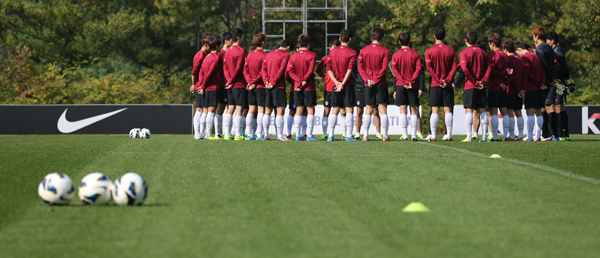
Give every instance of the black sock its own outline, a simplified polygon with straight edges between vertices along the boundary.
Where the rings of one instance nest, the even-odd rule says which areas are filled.
[[[563,136],[566,137],[570,137],[568,126],[568,116],[566,111],[562,111],[560,114],[561,121],[563,130]]]
[[[542,137],[544,138],[548,138],[549,136],[549,131],[548,133],[549,125],[549,119],[548,115],[546,111],[544,111],[543,113],[542,111],[543,120],[542,133]]]
[[[556,132],[558,137],[564,137],[564,130],[562,120],[562,115],[559,113],[556,114],[557,126],[557,132]]]
[[[558,135],[558,131],[557,127],[558,123],[557,114],[554,112],[553,112],[549,114],[550,119],[549,123],[550,127],[550,135],[557,137]]]

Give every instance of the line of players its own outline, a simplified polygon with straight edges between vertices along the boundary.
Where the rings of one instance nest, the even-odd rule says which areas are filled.
[[[526,44],[509,40],[502,41],[496,32],[488,36],[488,45],[492,52],[488,55],[481,44],[477,46],[477,34],[472,30],[465,34],[466,49],[461,52],[459,66],[454,50],[444,42],[445,28],[437,27],[434,33],[435,45],[426,51],[425,66],[431,76],[429,103],[431,107],[431,131],[436,133],[440,110],[443,106],[447,128],[443,140],[452,140],[454,87],[464,82],[464,103],[466,111],[466,127],[471,129],[463,142],[478,140],[477,133],[480,124],[484,132],[480,141],[523,140],[524,123],[521,112],[524,97],[528,117],[527,126],[528,140],[568,140],[567,116],[562,105],[565,99],[564,86],[557,78],[570,84],[563,51],[556,44],[558,40],[556,33],[550,33],[546,44],[546,33],[543,27],[536,27],[532,34],[537,47],[535,52]],[[276,140],[291,141],[291,127],[295,125],[296,140],[317,141],[313,134],[316,93],[314,70],[317,55],[310,51],[310,37],[305,34],[299,35],[296,53],[290,56],[293,44],[290,40],[284,40],[281,45],[273,46],[268,54],[264,50],[265,34],[256,34],[253,38],[255,48],[250,49],[246,58],[240,45],[244,32],[240,29],[235,29],[230,33],[223,34],[223,48],[218,35],[212,34],[202,38],[202,48],[195,56],[190,91],[196,94],[197,111],[194,117],[195,139],[270,140],[268,132],[271,120],[271,113],[275,112]],[[380,28],[372,28],[371,33],[372,43],[362,41],[360,55],[349,46],[351,39],[349,30],[342,30],[339,40],[329,43],[330,53],[321,60],[316,72],[326,81],[323,121],[324,140],[332,141],[338,114],[342,115],[345,141],[357,141],[359,130],[363,135],[362,140],[367,142],[372,117],[377,125],[379,139],[389,142],[387,110],[389,97],[386,74],[389,63],[389,50],[380,44],[385,32]],[[400,109],[401,140],[408,140],[407,124],[412,124],[412,140],[422,139],[418,114],[419,99],[424,91],[424,70],[419,53],[411,48],[410,34],[405,32],[399,35],[400,49],[392,56],[391,69],[395,77],[394,98]],[[286,80],[291,84],[289,98],[290,114],[287,118],[287,136],[283,132],[284,112],[287,105]],[[498,109],[503,116],[504,135],[498,139]],[[357,107],[357,136],[353,137],[353,107]],[[214,121],[216,136],[210,137]],[[458,70],[459,75],[455,83],[451,81]],[[428,140],[436,140],[435,133],[428,136]],[[219,134],[223,120],[223,137]],[[514,132],[515,122],[518,126],[518,132]],[[321,71],[326,67],[326,75]],[[491,133],[487,135],[488,125]],[[537,123],[538,130],[534,132]]]

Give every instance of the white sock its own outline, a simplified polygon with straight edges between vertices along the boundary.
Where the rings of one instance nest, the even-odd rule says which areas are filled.
[[[246,136],[250,137],[254,136],[253,129],[253,115],[250,113],[248,113],[245,120],[246,120],[246,125],[245,132]]]
[[[418,124],[417,126],[418,120],[418,119],[417,115],[411,115],[410,117],[412,133],[412,137],[416,137],[418,134],[417,130],[418,128]]]
[[[407,115],[408,114],[400,114],[399,117],[400,132],[403,137],[408,137],[407,126],[408,126]],[[411,118],[412,120],[412,117]]]
[[[353,127],[354,118],[352,113],[347,113],[347,114],[345,118],[346,132],[346,136],[348,137],[352,137]]]
[[[482,130],[482,139],[486,140],[487,133],[489,126],[487,114],[486,112],[482,112],[480,115],[480,118]]]
[[[439,120],[439,114],[436,114],[432,113],[431,116],[430,121],[431,133],[432,137],[436,138],[437,131],[437,127]]]
[[[215,115],[214,121],[215,127],[215,135],[220,135],[223,133],[221,132],[222,116],[220,115]]]
[[[533,115],[527,117],[527,124],[528,132],[527,130],[528,140],[532,140],[534,138],[535,118]]]
[[[199,129],[201,138],[202,137],[204,137],[205,127],[205,125],[207,114],[203,113],[201,113]]]
[[[302,117],[299,115],[295,115],[294,118],[294,127],[296,135],[296,137],[300,137],[302,136],[301,132],[302,124]]]
[[[196,138],[200,136],[200,120],[202,112],[195,111],[197,112],[194,114],[193,121],[195,137]]]
[[[231,135],[232,119],[232,115],[228,114],[224,114],[223,117],[223,136],[229,136]]]
[[[465,116],[465,123],[467,134],[467,139],[470,139],[472,135],[473,121],[473,114],[472,112],[470,113],[466,113]]]
[[[241,118],[239,125],[238,132],[239,135],[241,136],[245,135],[246,125],[246,117],[244,116],[240,116]]]
[[[335,128],[335,127],[337,123],[337,115],[330,115],[328,119],[328,130],[327,134],[329,137],[334,136]]]
[[[242,116],[237,116],[237,114],[234,118],[234,127],[236,130],[235,136],[238,137],[242,135],[242,131],[240,127],[241,127],[243,118]]]
[[[368,138],[369,136],[369,130],[371,123],[371,115],[368,115],[364,114],[363,117],[362,121],[361,132],[363,132],[363,138]]]
[[[257,121],[256,133],[256,136],[261,137],[263,134],[263,121],[264,113],[258,113],[256,121]]]
[[[514,129],[515,127],[515,121],[514,117],[505,116],[504,118],[503,116],[503,128],[504,126],[503,138],[508,138],[510,134],[511,139],[514,139],[515,137]]]
[[[301,134],[300,136],[308,135],[306,134],[307,126],[307,116],[301,116]]]
[[[524,122],[524,121],[523,117],[517,117],[517,122],[518,134],[518,138],[521,139],[523,138]]]
[[[205,125],[206,130],[205,137],[210,137],[211,135],[212,126],[214,122],[215,114],[214,112],[210,112],[207,114],[206,121],[206,127]]]
[[[342,129],[343,134],[345,134],[346,130],[346,125],[345,123],[341,123]],[[341,121],[345,121],[346,116],[341,116]]]
[[[381,131],[383,138],[388,138],[388,123],[389,125],[388,115],[386,114],[382,114],[380,115]]]
[[[492,133],[493,139],[498,139],[498,126],[499,124],[498,120],[498,116],[496,115],[492,115],[491,119],[492,127]]]
[[[543,116],[538,116],[540,117],[536,117],[537,123],[538,128],[542,128],[543,126]],[[541,133],[541,129],[538,129],[536,136],[538,138],[540,137]]]
[[[307,126],[306,133],[307,137],[311,137],[313,136],[314,120],[314,115],[308,115],[306,120]]]
[[[287,135],[292,135],[292,127],[294,124],[294,116],[288,115],[287,118]]]
[[[269,135],[269,130],[271,119],[271,117],[272,116],[264,114],[266,115],[263,115],[263,123],[262,121],[263,129],[263,135],[266,137],[270,136]]]
[[[323,135],[327,135],[328,126],[328,122],[329,118],[324,116],[323,116],[321,120],[322,129],[322,133]]]
[[[277,138],[279,138],[283,137],[283,125],[284,117],[282,116],[276,116],[275,121],[276,126],[276,130]]]
[[[445,113],[446,131],[447,131],[446,134],[448,138],[450,138],[452,137],[453,121],[453,113]]]

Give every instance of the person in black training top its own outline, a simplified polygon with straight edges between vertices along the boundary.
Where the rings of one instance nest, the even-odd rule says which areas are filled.
[[[556,104],[562,104],[562,98],[558,97],[554,83],[556,76],[557,67],[556,60],[556,56],[551,46],[546,43],[546,32],[543,26],[534,27],[532,34],[536,47],[535,51],[541,62],[545,72],[546,80],[545,87],[542,91],[543,97],[545,96],[545,110],[542,110],[543,114],[542,141],[554,140],[558,140],[557,135],[557,117],[554,109]]]
[[[558,64],[557,78],[563,82],[567,87],[572,88],[572,82],[571,84],[569,69],[566,62],[565,54],[562,48],[557,45],[559,40],[558,34],[555,32],[548,32],[546,39],[546,43],[552,47],[555,53]],[[555,113],[557,114],[557,118],[558,136],[561,141],[566,140],[570,140],[570,136],[568,128],[568,117],[566,112],[564,108],[564,103],[566,103],[566,98],[569,93],[565,90],[562,95],[562,103],[555,106]]]

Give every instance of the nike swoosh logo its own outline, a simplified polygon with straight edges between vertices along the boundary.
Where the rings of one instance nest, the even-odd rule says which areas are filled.
[[[68,108],[62,113],[59,119],[57,125],[58,130],[62,133],[71,133],[81,129],[90,125],[97,122],[107,118],[123,111],[128,108],[125,108],[99,115],[73,122],[67,120],[66,115]]]

